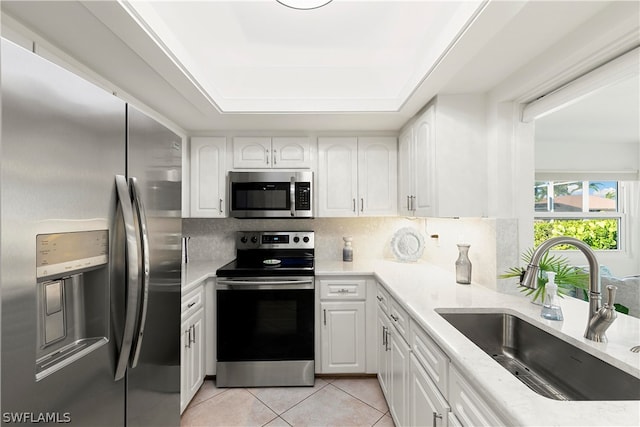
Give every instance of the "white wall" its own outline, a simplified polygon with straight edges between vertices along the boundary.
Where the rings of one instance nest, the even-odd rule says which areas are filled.
[[[640,27],[637,18],[638,4],[634,2],[616,2],[607,7],[604,11],[570,33],[553,47],[532,60],[524,67],[512,74],[489,92],[487,108],[488,190],[489,217],[518,218],[518,253],[522,252],[533,245],[533,222],[534,204],[532,187],[535,179],[535,143],[534,139],[535,123],[525,123],[521,121],[521,110],[525,104],[555,90],[580,76],[636,46]],[[637,212],[637,200],[633,202]],[[639,197],[636,190],[634,197]],[[603,264],[609,262],[604,258]]]

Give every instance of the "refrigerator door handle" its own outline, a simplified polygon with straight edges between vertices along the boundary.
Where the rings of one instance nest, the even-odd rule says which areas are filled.
[[[141,197],[140,189],[136,177],[131,177],[130,182],[131,191],[133,202],[135,207],[140,230],[141,254],[143,272],[142,276],[141,291],[142,299],[140,311],[138,330],[134,338],[134,345],[133,356],[131,366],[133,369],[137,366],[143,339],[147,313],[149,289],[150,263],[149,236],[145,209]]]
[[[115,381],[124,378],[130,357],[132,344],[135,332],[136,316],[138,309],[139,284],[138,251],[138,244],[135,227],[133,208],[126,179],[123,175],[116,175],[115,179],[118,199],[122,211],[125,233],[126,257],[127,295],[126,312],[123,336],[115,372]]]

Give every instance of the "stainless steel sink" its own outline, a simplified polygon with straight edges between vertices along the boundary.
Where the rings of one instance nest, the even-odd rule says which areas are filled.
[[[633,376],[601,360],[513,315],[505,313],[446,313],[440,312],[439,314],[498,363],[531,389],[543,396],[558,400],[640,400],[640,379]]]

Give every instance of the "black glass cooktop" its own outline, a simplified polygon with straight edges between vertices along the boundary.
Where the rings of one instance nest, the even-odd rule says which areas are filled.
[[[314,250],[276,250],[272,251],[264,250],[249,250],[247,251],[238,251],[236,259],[220,268],[216,273],[218,277],[249,277],[272,276],[314,276]]]

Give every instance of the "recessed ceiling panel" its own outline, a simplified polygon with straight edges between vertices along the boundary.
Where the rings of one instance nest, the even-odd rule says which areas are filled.
[[[361,1],[335,0],[323,7],[311,10],[297,10],[286,7],[274,0],[237,1],[195,1],[129,2],[128,6],[147,29],[170,53],[224,112],[262,112],[397,111],[465,28],[481,6],[482,2],[432,1]]]

